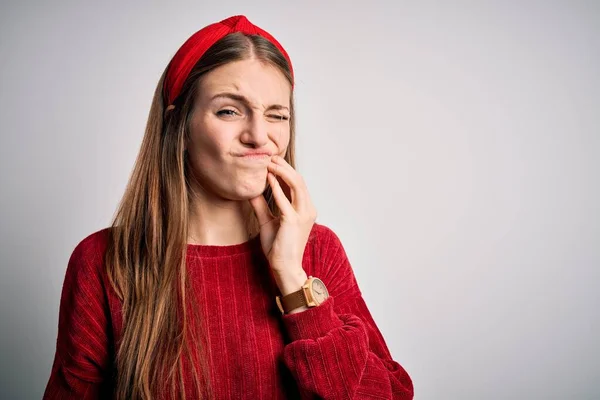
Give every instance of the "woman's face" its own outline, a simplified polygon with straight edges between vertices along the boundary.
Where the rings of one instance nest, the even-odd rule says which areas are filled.
[[[226,64],[211,71],[202,77],[199,82],[198,96],[192,114],[189,140],[186,144],[190,163],[196,178],[207,191],[222,198],[233,200],[246,200],[260,195],[266,188],[267,166],[273,154],[284,156],[290,139],[290,85],[286,78],[277,68],[254,59],[250,59]],[[268,154],[250,157],[242,155],[250,152],[263,152]]]

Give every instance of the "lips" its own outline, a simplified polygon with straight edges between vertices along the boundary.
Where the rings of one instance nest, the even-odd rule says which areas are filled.
[[[248,155],[240,156],[239,158],[243,160],[254,161],[269,161],[271,157],[270,155],[266,154],[250,154]]]
[[[238,156],[243,157],[257,158],[262,157],[271,157],[272,155],[272,153],[263,151],[250,151],[252,152],[247,152],[239,154]]]

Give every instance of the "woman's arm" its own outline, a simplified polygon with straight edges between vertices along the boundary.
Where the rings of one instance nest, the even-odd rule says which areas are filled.
[[[401,365],[393,360],[383,337],[372,317],[359,289],[351,267],[342,245],[338,238],[329,228],[321,226],[318,238],[322,253],[320,257],[323,263],[322,279],[328,286],[330,298],[320,305],[299,313],[283,315],[284,324],[291,340],[284,350],[284,361],[296,380],[304,398],[345,399],[377,398],[382,399],[413,399],[413,385],[410,377]]]
[[[98,235],[91,235],[76,246],[69,260],[61,294],[56,350],[50,376],[43,396],[43,400],[58,399],[96,399],[109,397],[110,389],[106,379],[106,374],[110,364],[110,312],[103,288],[101,269],[101,256],[96,242]]]

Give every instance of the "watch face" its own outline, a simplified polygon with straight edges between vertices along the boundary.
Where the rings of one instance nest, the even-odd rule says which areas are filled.
[[[312,292],[315,298],[315,299],[319,304],[326,300],[329,296],[327,289],[324,284],[320,279],[317,278],[313,280],[312,285]]]

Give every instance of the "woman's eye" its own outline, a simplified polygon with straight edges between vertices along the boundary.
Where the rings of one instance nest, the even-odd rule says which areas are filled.
[[[277,120],[284,121],[289,119],[290,118],[284,115],[268,115],[269,118],[272,118]]]
[[[234,110],[228,109],[222,109],[224,110],[219,110],[217,113],[217,115],[222,116],[235,116],[239,114]]]

